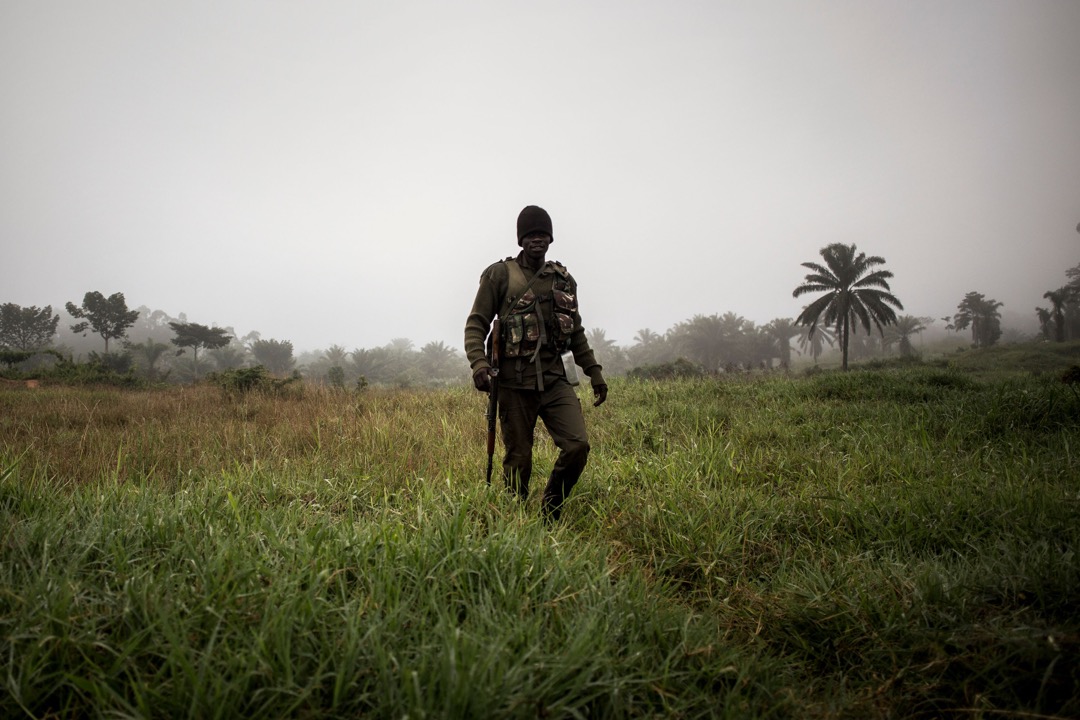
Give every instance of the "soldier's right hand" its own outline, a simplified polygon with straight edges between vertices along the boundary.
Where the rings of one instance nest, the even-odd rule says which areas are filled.
[[[492,373],[491,368],[485,367],[477,370],[473,375],[473,382],[477,390],[484,392],[490,392],[491,388],[491,381]]]

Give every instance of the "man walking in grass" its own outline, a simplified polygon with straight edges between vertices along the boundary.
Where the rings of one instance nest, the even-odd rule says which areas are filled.
[[[550,216],[540,207],[529,205],[522,210],[517,219],[518,255],[490,265],[483,271],[473,306],[465,324],[464,345],[477,390],[490,393],[495,376],[499,386],[498,414],[505,450],[502,472],[508,489],[523,501],[528,495],[536,421],[540,418],[560,451],[542,497],[541,510],[546,520],[558,521],[564,502],[584,470],[590,448],[581,407],[573,386],[577,384],[576,364],[590,377],[596,407],[607,399],[607,386],[586,337],[578,309],[576,282],[563,265],[545,258],[554,238]],[[498,345],[496,368],[485,351],[485,341],[494,318],[498,317],[499,333],[490,340]]]

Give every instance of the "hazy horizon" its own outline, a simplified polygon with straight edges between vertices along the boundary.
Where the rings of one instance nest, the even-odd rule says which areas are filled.
[[[399,336],[461,348],[463,324],[484,266],[517,252],[513,223],[524,204],[539,204],[551,212],[556,237],[548,257],[564,262],[579,281],[583,321],[626,348],[642,327],[661,332],[695,315],[733,312],[759,324],[798,314],[807,299],[791,297],[821,247],[839,241],[885,259],[906,314],[938,318],[952,313],[968,290],[1002,301],[1004,317],[1030,317],[1080,260],[1080,42],[1080,3],[1067,0],[750,2],[358,3],[233,0],[168,4],[9,0],[0,7],[0,240],[3,244],[0,302],[62,308],[94,290],[195,322],[292,342],[298,353],[330,347],[378,347]]]

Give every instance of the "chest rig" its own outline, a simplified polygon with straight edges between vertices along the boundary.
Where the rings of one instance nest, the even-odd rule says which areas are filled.
[[[509,258],[503,262],[508,272],[508,284],[500,319],[504,358],[520,358],[537,364],[538,380],[542,374],[539,362],[540,349],[547,347],[558,353],[567,349],[574,329],[574,314],[577,310],[576,289],[566,268],[549,260],[532,279],[527,279],[523,270],[514,259]],[[537,284],[542,292],[538,293],[533,289]],[[545,290],[548,279],[550,277],[550,288]]]

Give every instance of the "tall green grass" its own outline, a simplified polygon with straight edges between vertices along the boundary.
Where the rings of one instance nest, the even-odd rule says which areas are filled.
[[[154,392],[55,388],[0,393],[0,714],[13,716],[626,717],[1070,717],[1080,714],[1080,467],[1080,400],[1051,373],[974,374],[955,368],[916,366],[839,374],[650,382],[614,381],[608,405],[586,409],[593,449],[588,469],[555,529],[539,521],[535,498],[523,505],[483,482],[483,397],[470,391],[336,393],[306,387],[282,396],[226,397],[209,387]],[[546,441],[537,449],[538,482],[555,458]]]

